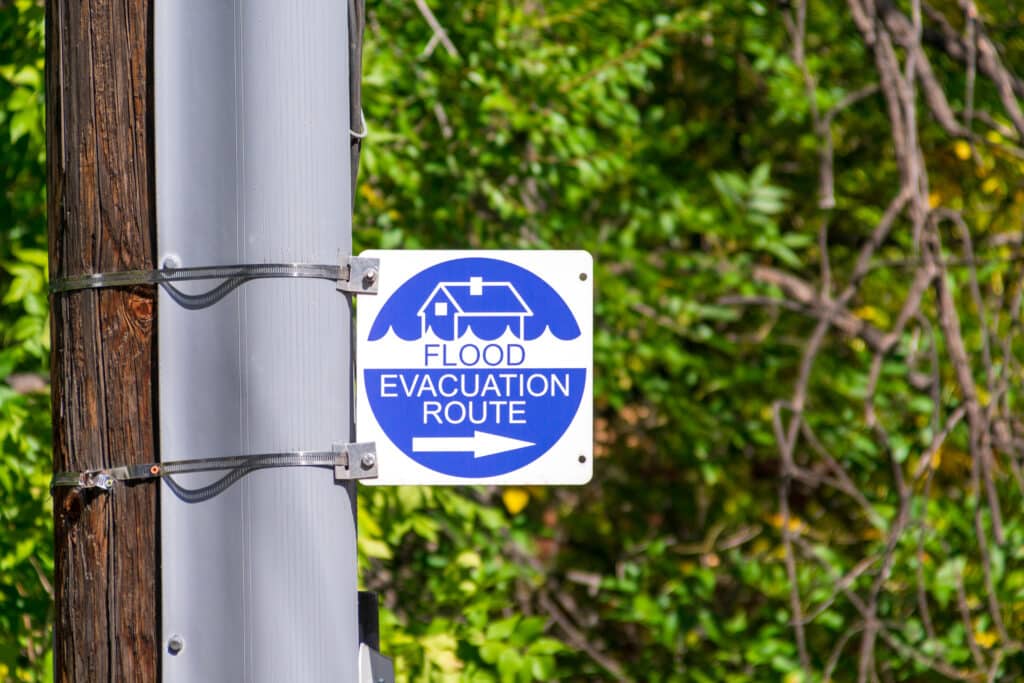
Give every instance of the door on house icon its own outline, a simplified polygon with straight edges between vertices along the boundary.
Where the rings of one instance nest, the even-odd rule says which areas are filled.
[[[430,328],[440,339],[453,340],[456,336],[455,323],[457,311],[445,290],[439,287],[425,305],[420,315],[423,322],[423,334]]]

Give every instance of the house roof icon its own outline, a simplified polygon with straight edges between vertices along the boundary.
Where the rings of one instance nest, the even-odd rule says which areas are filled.
[[[495,330],[505,329],[507,322],[519,339],[524,337],[524,318],[535,315],[511,282],[485,282],[482,277],[471,277],[465,282],[441,282],[436,285],[417,312],[421,322],[421,333],[426,334],[429,327],[442,338],[450,339],[457,338],[474,326],[481,329],[490,328],[490,334],[495,334]]]
[[[452,305],[456,313],[463,316],[532,316],[533,312],[510,282],[486,282],[480,277],[472,277],[466,282],[442,282],[437,284],[418,311],[419,316],[425,316],[431,304],[437,302],[439,293]]]
[[[561,341],[576,339],[581,335],[580,324],[560,293],[533,272],[515,264],[493,258],[468,257],[442,261],[415,273],[389,295],[372,321],[368,341],[381,340],[391,331],[402,341],[418,340],[429,334],[440,340],[452,341],[469,335],[482,342],[497,340],[507,333],[526,341],[533,341],[546,334]]]

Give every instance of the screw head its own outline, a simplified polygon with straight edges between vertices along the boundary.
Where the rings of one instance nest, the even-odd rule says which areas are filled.
[[[114,482],[113,478],[106,474],[100,474],[95,476],[93,482],[95,486],[104,490],[110,490],[113,488]]]
[[[365,273],[364,276],[364,283],[368,286],[374,284],[376,281],[378,276],[378,272],[377,268],[370,267]]]
[[[360,462],[363,469],[371,469],[376,463],[376,458],[374,453],[367,452],[369,453],[364,453],[361,457]]]
[[[178,634],[174,634],[168,638],[167,645],[168,652],[173,655],[177,655],[184,649],[185,643],[184,638]]]

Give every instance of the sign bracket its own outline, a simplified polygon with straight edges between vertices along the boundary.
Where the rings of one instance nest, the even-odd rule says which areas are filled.
[[[340,260],[340,273],[337,283],[337,290],[352,294],[376,294],[378,290],[380,262],[379,258],[345,255],[341,255]]]

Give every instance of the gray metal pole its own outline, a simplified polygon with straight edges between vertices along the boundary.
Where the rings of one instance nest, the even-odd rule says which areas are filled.
[[[191,266],[268,262],[332,263],[351,250],[351,193],[347,6],[337,0],[177,0],[155,3],[155,98],[158,261]],[[357,676],[356,537],[353,488],[336,484],[328,471],[308,468],[255,471],[212,499],[193,503],[161,484],[163,682],[208,681],[282,682],[354,682]],[[329,281],[276,279],[249,282],[209,309],[185,311],[161,291],[158,312],[161,458],[171,460],[303,449],[328,450],[334,442],[351,441],[351,308]],[[224,473],[180,477],[178,484],[192,488],[212,481]]]

